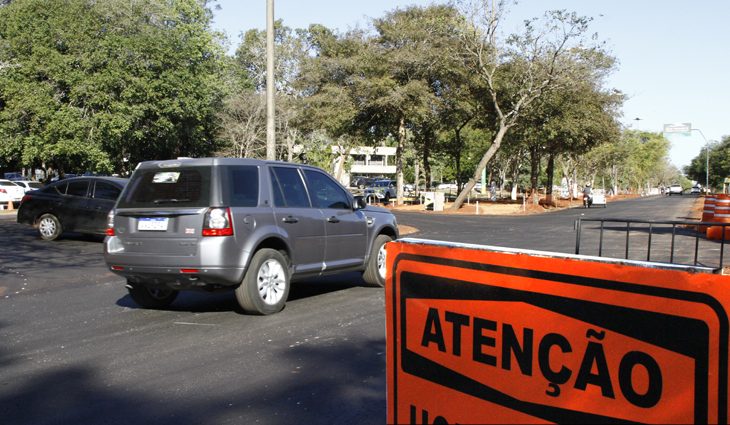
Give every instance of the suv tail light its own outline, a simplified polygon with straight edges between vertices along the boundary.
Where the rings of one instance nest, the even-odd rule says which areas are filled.
[[[205,214],[202,232],[202,236],[233,236],[233,230],[230,208],[224,207],[219,208],[210,208]]]
[[[114,211],[112,208],[108,214],[107,221],[106,236],[115,236],[114,221]]]

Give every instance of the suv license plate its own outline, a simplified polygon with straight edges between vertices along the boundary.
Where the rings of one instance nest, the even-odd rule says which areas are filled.
[[[166,231],[168,226],[168,217],[152,217],[150,218],[139,218],[138,223],[138,231]]]

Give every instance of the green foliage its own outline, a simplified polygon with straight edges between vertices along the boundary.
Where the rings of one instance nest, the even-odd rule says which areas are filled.
[[[685,169],[686,175],[704,186],[708,176],[706,172],[707,168],[707,164],[709,161],[709,185],[716,191],[720,191],[724,184],[725,178],[730,177],[730,136],[726,136],[719,142],[709,143],[709,146],[703,147],[700,152]],[[709,148],[709,158],[707,154]]]
[[[222,51],[217,35],[208,30],[211,14],[202,0],[165,1],[161,0],[92,2],[84,0],[17,0],[0,9],[0,108],[0,135],[6,143],[0,144],[0,157],[4,162],[24,166],[51,166],[69,171],[123,171],[126,158],[131,166],[142,160],[205,155],[215,150],[216,110],[221,101]]]
[[[681,177],[679,171],[670,165],[668,158],[670,143],[661,133],[654,133],[629,130],[624,132],[620,137],[612,141],[599,145],[586,154],[586,160],[583,164],[582,173],[590,180],[597,176],[608,179],[615,189],[638,191],[659,186],[667,186],[680,181]]]

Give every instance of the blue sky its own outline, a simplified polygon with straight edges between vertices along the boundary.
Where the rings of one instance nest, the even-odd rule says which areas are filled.
[[[730,134],[730,121],[727,106],[730,102],[730,26],[726,23],[730,15],[730,0],[699,0],[692,2],[673,0],[524,0],[510,7],[504,29],[516,30],[523,19],[540,15],[547,10],[564,9],[595,18],[590,29],[607,43],[607,48],[619,62],[618,69],[607,79],[606,86],[620,90],[630,97],[624,104],[622,123],[629,128],[661,133],[665,123],[691,123],[694,130],[689,137],[679,134],[667,135],[672,144],[670,161],[681,168],[698,155],[705,143]],[[339,0],[275,0],[275,16],[292,28],[304,28],[314,22],[344,31],[357,26],[366,28],[370,20],[398,7],[442,3],[438,1],[414,0],[370,0],[362,2]],[[240,42],[239,34],[251,28],[264,29],[266,24],[266,0],[217,0],[220,10],[215,10],[214,27],[227,33],[231,41],[231,53]]]

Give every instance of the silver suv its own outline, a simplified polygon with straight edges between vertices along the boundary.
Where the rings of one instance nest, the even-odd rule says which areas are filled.
[[[390,200],[396,198],[396,181],[385,179],[380,180],[375,180],[365,187],[365,198],[368,203],[379,202],[386,204],[388,204]]]
[[[144,308],[164,308],[171,304],[180,290],[194,289],[213,290],[234,289],[238,302],[245,312],[255,314],[275,314],[284,307],[292,280],[345,271],[361,271],[367,285],[383,286],[385,279],[385,243],[399,237],[395,217],[386,209],[368,205],[360,198],[355,198],[331,176],[316,167],[281,162],[227,158],[204,158],[141,162],[110,213],[104,248],[105,261],[112,271],[126,278],[128,291],[135,302]]]

